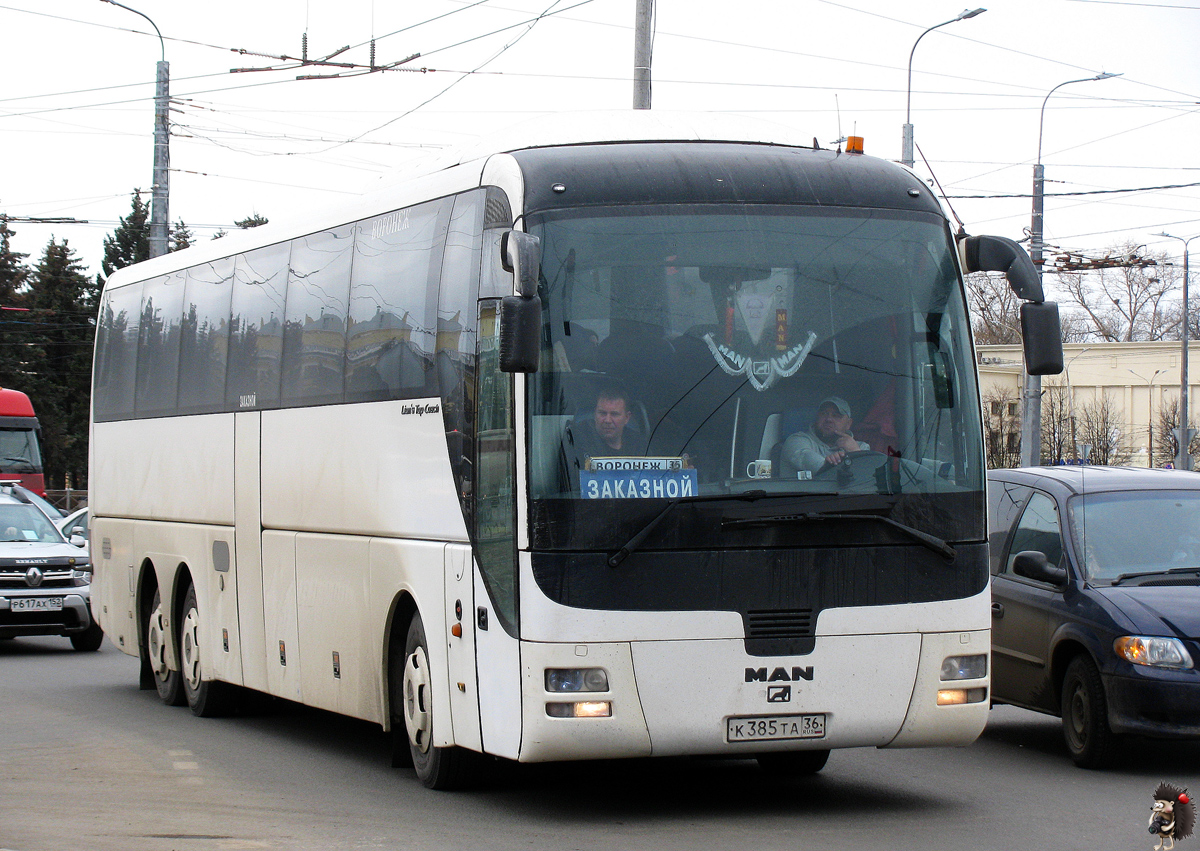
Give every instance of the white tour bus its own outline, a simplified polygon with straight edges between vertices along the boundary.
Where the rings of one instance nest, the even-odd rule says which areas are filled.
[[[200,715],[220,714],[244,688],[373,721],[392,731],[393,759],[411,759],[425,785],[447,789],[465,780],[478,753],[525,762],[658,755],[754,757],[772,771],[816,772],[834,747],[966,745],[983,729],[988,708],[989,606],[981,419],[962,273],[1003,270],[1025,305],[1028,369],[1061,369],[1056,305],[1044,302],[1029,256],[1004,238],[955,235],[931,190],[909,171],[884,160],[770,138],[742,121],[636,112],[563,118],[452,160],[337,210],[232,235],[114,273],[102,294],[94,369],[91,474],[93,607],[109,639],[142,662],[142,685]],[[829,398],[852,415],[857,450],[832,467],[798,469],[787,443]]]

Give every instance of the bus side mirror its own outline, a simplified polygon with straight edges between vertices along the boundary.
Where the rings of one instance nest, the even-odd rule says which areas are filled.
[[[540,275],[540,240],[535,236],[518,231],[507,231],[501,240],[501,260],[504,270],[513,272],[515,295],[504,297],[501,302],[500,315],[499,363],[501,371],[509,373],[531,373],[537,371],[540,348],[541,320],[541,302],[537,292]]]
[[[1032,303],[1028,302],[1020,305],[1020,315],[1026,372],[1031,375],[1053,375],[1062,374],[1064,367],[1064,362],[1058,304],[1051,302]]]
[[[1043,289],[1037,270],[1027,252],[1013,240],[996,236],[968,236],[959,240],[958,245],[964,272],[1003,271],[1013,292],[1024,302],[1020,308],[1025,365],[1028,375],[1050,375],[1063,373],[1063,354],[1058,305],[1052,302],[1045,302]]]

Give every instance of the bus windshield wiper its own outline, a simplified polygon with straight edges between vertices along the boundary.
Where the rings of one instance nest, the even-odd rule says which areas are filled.
[[[1124,573],[1115,578],[1111,583],[1113,586],[1118,585],[1126,580],[1142,577],[1174,574],[1195,573],[1200,574],[1200,567],[1176,567],[1159,570]]]
[[[885,524],[902,532],[909,537],[949,560],[956,558],[956,551],[944,540],[915,528],[879,514],[861,514],[814,512],[731,520],[723,521],[722,526],[740,526],[769,525],[790,522],[806,522],[830,520],[865,521],[873,521]]]
[[[613,568],[619,566],[627,557],[638,549],[645,539],[678,504],[685,503],[695,503],[728,500],[754,501],[769,496],[765,490],[757,489],[739,493],[711,494],[674,498],[668,504],[624,545],[607,560],[608,565]],[[820,494],[826,496],[834,494]]]

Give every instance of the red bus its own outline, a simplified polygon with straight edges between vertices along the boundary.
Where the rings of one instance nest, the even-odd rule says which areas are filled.
[[[19,481],[21,485],[41,495],[45,496],[45,486],[39,439],[40,427],[28,395],[16,390],[0,388],[0,478]]]

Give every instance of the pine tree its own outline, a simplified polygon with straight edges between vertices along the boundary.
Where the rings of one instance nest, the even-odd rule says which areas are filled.
[[[24,379],[25,342],[27,330],[27,313],[20,309],[25,307],[25,294],[23,290],[29,271],[24,261],[27,255],[13,251],[11,247],[11,237],[15,235],[8,225],[8,221],[0,217],[0,309],[0,346],[0,386],[21,389]]]
[[[173,252],[182,250],[191,246],[195,240],[194,234],[181,219],[171,227],[169,239],[170,244],[169,251]]]
[[[52,237],[29,278],[27,301],[33,326],[29,335],[27,392],[33,401],[42,427],[43,461],[47,487],[64,488],[68,477],[77,488],[86,484],[92,346],[94,340],[98,287],[85,273],[84,267],[65,239],[60,243]]]
[[[132,207],[129,215],[120,219],[118,225],[111,235],[103,240],[104,254],[101,266],[103,278],[107,278],[116,270],[150,258],[150,238],[149,205],[141,201],[140,190],[135,189],[132,194]]]
[[[250,216],[244,219],[235,221],[234,224],[241,229],[248,229],[267,224],[270,219],[255,212]]]

